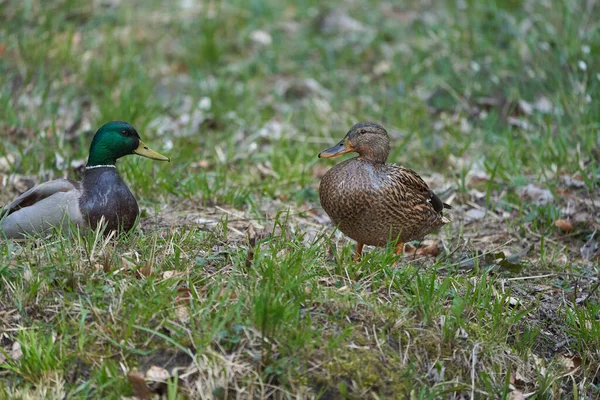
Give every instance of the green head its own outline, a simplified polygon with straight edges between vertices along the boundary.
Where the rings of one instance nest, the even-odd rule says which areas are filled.
[[[92,141],[90,148],[87,166],[110,165],[115,165],[117,159],[130,154],[137,154],[149,158],[162,161],[170,161],[170,159],[148,148],[141,140],[136,130],[129,123],[118,121],[114,121],[106,124],[99,128]]]

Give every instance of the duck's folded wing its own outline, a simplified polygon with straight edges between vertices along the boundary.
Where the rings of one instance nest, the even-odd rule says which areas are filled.
[[[437,213],[441,213],[444,208],[451,208],[450,206],[442,202],[440,198],[433,192],[422,178],[414,171],[408,168],[396,165],[393,165],[388,173],[393,180],[398,183],[398,187],[401,187],[406,197],[408,197],[410,202],[414,203],[414,207],[418,208],[421,205],[429,203]],[[406,194],[410,192],[410,196]]]
[[[75,181],[63,179],[59,179],[43,183],[28,190],[19,196],[12,202],[5,206],[0,213],[0,218],[9,215],[18,210],[28,207],[33,206],[37,203],[57,193],[73,191],[79,191],[80,187],[80,183]]]
[[[55,228],[69,229],[72,224],[79,226],[86,225],[79,206],[79,201],[82,194],[78,184],[70,181],[62,180],[48,182],[33,188],[26,192],[6,207],[5,215],[0,220],[0,237],[19,238],[32,234],[43,234]]]

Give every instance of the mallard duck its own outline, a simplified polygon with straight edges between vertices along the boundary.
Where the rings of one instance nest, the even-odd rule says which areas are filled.
[[[0,237],[21,238],[30,234],[44,234],[56,227],[61,227],[66,230],[73,224],[78,227],[95,229],[102,220],[106,225],[106,231],[128,231],[132,228],[139,213],[137,201],[116,170],[116,160],[130,154],[135,154],[159,161],[170,161],[170,159],[150,149],[141,139],[137,131],[129,123],[114,121],[101,126],[95,134],[90,147],[87,165],[81,182],[65,179],[54,180],[40,184],[28,190],[2,209],[0,213]]]
[[[415,171],[395,164],[386,164],[390,149],[390,140],[386,131],[381,125],[371,122],[364,122],[354,125],[339,143],[319,154],[319,158],[329,158],[352,152],[358,153],[358,157],[352,158],[335,165],[323,177],[320,184],[319,194],[321,205],[339,230],[357,242],[354,259],[359,259],[364,245],[384,246],[391,241],[397,243],[396,254],[402,254],[404,242],[421,239],[427,234],[449,222],[442,212],[444,208],[452,208],[447,204],[443,203]]]

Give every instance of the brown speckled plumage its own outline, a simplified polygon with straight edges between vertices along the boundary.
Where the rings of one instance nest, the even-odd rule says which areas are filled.
[[[449,221],[442,213],[443,208],[451,208],[439,199],[416,172],[398,165],[385,163],[389,152],[389,138],[384,128],[377,124],[367,122],[354,125],[343,140],[335,146],[321,153],[319,157],[331,157],[351,151],[359,152],[359,156],[337,164],[326,173],[320,184],[320,200],[322,206],[339,230],[358,242],[357,253],[361,252],[363,244],[379,246],[384,246],[391,241],[396,241],[401,245],[405,242],[420,239]]]

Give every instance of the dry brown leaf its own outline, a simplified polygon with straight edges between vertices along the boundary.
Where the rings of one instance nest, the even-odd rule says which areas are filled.
[[[430,244],[417,250],[416,254],[422,256],[437,256],[440,252],[437,241]]]
[[[573,230],[573,224],[570,222],[564,219],[558,219],[554,222],[554,226],[555,226],[560,229],[563,233],[571,233]]]
[[[526,379],[520,372],[517,368],[517,371],[513,374],[511,374],[510,379],[511,384],[517,386],[521,386],[531,382],[529,381],[531,380]]]
[[[144,375],[140,372],[131,372],[127,375],[132,387],[134,394],[134,396],[138,398],[143,400],[147,400],[151,398],[152,393],[148,387],[144,379]]]
[[[578,368],[581,364],[582,359],[576,356],[562,355],[558,355],[558,360],[561,365],[569,372],[572,372]]]

